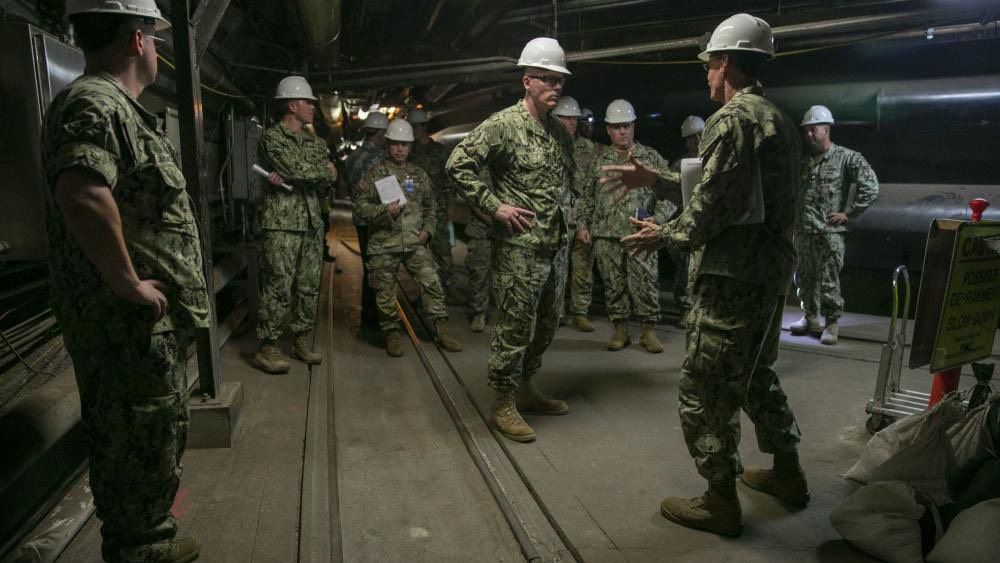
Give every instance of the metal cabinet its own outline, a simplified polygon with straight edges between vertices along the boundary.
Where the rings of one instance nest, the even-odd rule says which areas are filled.
[[[84,71],[85,63],[82,51],[29,24],[19,23],[2,23],[0,27],[0,123],[4,127],[0,137],[0,240],[8,243],[11,249],[5,258],[11,260],[44,260],[48,253],[45,225],[44,193],[47,188],[41,159],[40,142],[43,114],[54,96]]]

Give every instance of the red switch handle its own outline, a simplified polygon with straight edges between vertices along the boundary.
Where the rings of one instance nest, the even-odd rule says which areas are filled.
[[[971,222],[977,222],[981,221],[984,212],[989,206],[989,202],[983,198],[976,198],[968,202],[968,204],[972,211],[972,215]]]

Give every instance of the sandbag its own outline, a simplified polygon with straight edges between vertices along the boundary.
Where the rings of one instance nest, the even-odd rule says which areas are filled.
[[[1000,560],[1000,536],[997,532],[1000,527],[1000,499],[992,499],[978,504],[958,514],[952,522],[948,530],[927,557],[927,563],[994,563]]]
[[[953,393],[948,395],[939,403],[926,411],[900,419],[873,436],[855,465],[845,473],[843,477],[865,484],[872,482],[875,470],[910,447],[915,449],[906,455],[891,467],[881,472],[878,480],[894,480],[913,481],[932,480],[945,477],[955,469],[954,453],[946,434],[947,428],[964,420],[964,408],[958,395]],[[932,456],[914,464],[913,459],[921,454]]]
[[[831,513],[830,522],[842,537],[864,552],[890,563],[923,563],[920,527],[918,521],[926,509],[917,501],[916,492],[909,484],[899,481],[883,481],[864,486],[850,495]]]
[[[991,402],[987,402],[967,412],[962,420],[948,427],[947,434],[952,446],[957,467],[962,467],[976,456],[991,440],[986,424]]]

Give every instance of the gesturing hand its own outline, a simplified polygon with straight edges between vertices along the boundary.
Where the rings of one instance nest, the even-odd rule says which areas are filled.
[[[401,207],[398,199],[394,201],[389,203],[386,208],[391,217],[395,218],[399,215],[401,211]]]
[[[638,161],[630,151],[627,164],[601,166],[602,175],[598,181],[605,186],[605,190],[611,192],[617,192],[616,202],[621,201],[630,190],[651,186],[660,178],[657,172]]]
[[[663,242],[659,225],[651,221],[639,220],[630,217],[629,220],[632,225],[637,226],[642,228],[636,233],[622,238],[620,241],[627,253],[632,257],[642,253],[642,258],[646,258],[651,254],[657,251],[663,246]]]

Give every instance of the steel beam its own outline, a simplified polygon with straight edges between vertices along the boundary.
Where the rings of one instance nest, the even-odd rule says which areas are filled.
[[[203,164],[204,130],[199,66],[195,45],[195,29],[190,18],[190,0],[171,0],[176,71],[177,100],[180,130],[182,166],[188,189],[195,200],[204,262],[204,273],[209,297],[210,327],[197,330],[197,340],[200,395],[215,398],[221,387],[221,371],[218,352],[217,316],[215,309],[215,290],[211,232],[209,185]]]
[[[200,0],[191,21],[194,28],[194,36],[196,60],[200,62],[204,56],[230,3],[230,0]]]

